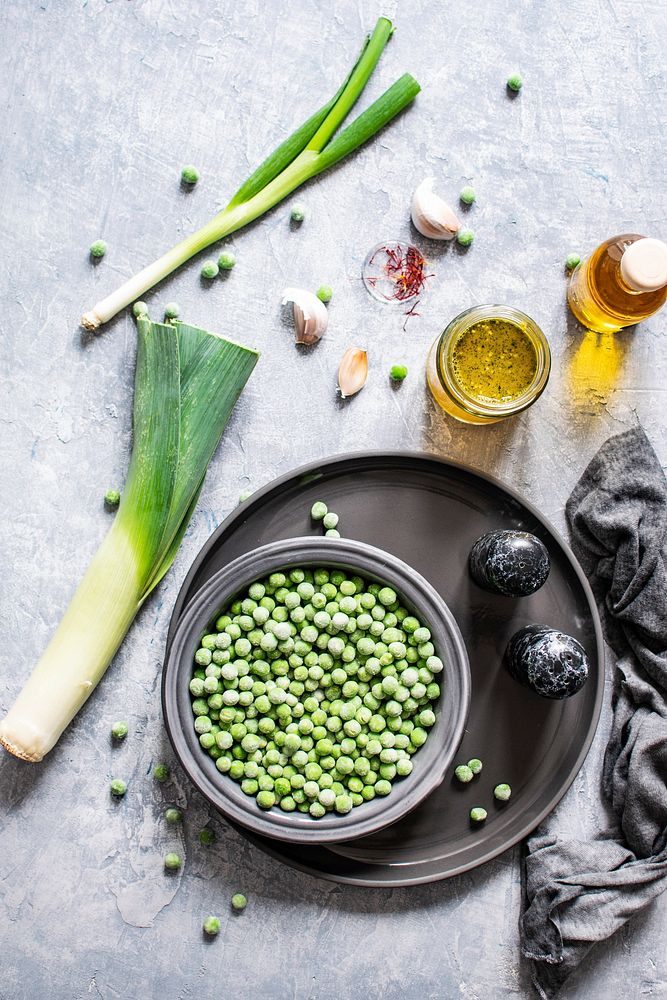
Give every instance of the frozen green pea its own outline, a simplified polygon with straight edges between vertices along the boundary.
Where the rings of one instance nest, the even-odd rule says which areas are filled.
[[[349,795],[345,794],[338,794],[335,798],[334,807],[336,812],[340,814],[346,814],[350,812],[353,807],[352,801]]]
[[[101,239],[98,239],[91,244],[90,249],[90,255],[95,259],[100,259],[105,256],[107,249],[107,245],[105,241]]]
[[[517,73],[512,73],[508,78],[506,82],[507,87],[513,92],[517,93],[522,89],[523,83],[521,76]]]
[[[127,790],[127,785],[125,781],[121,779],[113,779],[110,783],[110,789],[111,795],[117,798],[120,798],[124,796]]]
[[[212,280],[218,276],[219,272],[219,265],[214,261],[206,261],[201,269],[201,277],[206,280]]]
[[[509,784],[502,783],[495,786],[493,794],[497,800],[505,802],[509,800],[511,796],[511,788]]]
[[[336,799],[336,794],[331,787],[322,787],[319,793],[318,799],[320,804],[326,809],[331,809],[334,807]],[[320,781],[320,785],[323,785],[322,781]],[[330,781],[333,785],[333,780]]]
[[[317,297],[324,303],[327,304],[331,301],[332,295],[332,290],[331,286],[325,285],[321,285],[318,289],[316,293]]]
[[[235,893],[231,898],[231,905],[233,910],[237,912],[241,912],[246,909],[247,903],[247,899],[245,895],[241,893]]]
[[[581,258],[579,254],[573,253],[567,256],[565,261],[565,265],[568,270],[573,270],[581,263]]]
[[[171,871],[175,871],[181,868],[183,863],[181,858],[176,852],[168,852],[164,858],[164,868]]]
[[[485,808],[479,807],[473,807],[470,811],[470,820],[475,823],[479,823],[485,821],[487,817],[487,812]]]
[[[127,723],[118,721],[112,725],[111,732],[112,738],[115,740],[120,741],[125,739],[129,731]]]
[[[477,758],[473,758],[467,762],[467,766],[472,772],[475,775],[480,774],[483,768],[483,765],[481,760]]]
[[[192,165],[185,165],[181,171],[181,179],[183,183],[192,186],[198,182],[199,178],[199,173],[196,167]]]
[[[393,365],[390,370],[390,377],[392,381],[397,382],[402,382],[407,377],[408,371],[407,366],[403,365]]]
[[[383,606],[388,607],[394,604],[397,600],[397,596],[394,590],[389,587],[382,587],[377,596],[378,600]]]
[[[210,936],[216,936],[219,934],[221,927],[221,923],[218,917],[212,916],[208,916],[204,921],[202,926],[204,933]]]
[[[460,765],[456,767],[454,774],[457,780],[463,783],[468,783],[473,779],[474,773],[468,765]]]
[[[153,776],[156,781],[163,783],[169,779],[170,775],[170,771],[167,765],[163,763],[158,763],[153,770]]]
[[[232,270],[236,264],[236,257],[234,253],[230,251],[223,251],[218,258],[218,265],[221,270],[228,271]]]

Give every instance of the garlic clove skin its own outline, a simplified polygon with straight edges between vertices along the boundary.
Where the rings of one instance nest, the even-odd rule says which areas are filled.
[[[417,230],[425,237],[437,240],[452,240],[461,227],[461,223],[452,208],[441,198],[433,192],[434,178],[428,177],[414,190],[411,207],[411,218]]]
[[[341,397],[346,398],[355,394],[361,390],[365,384],[368,376],[368,360],[366,351],[358,348],[350,348],[345,351],[340,363],[338,374],[338,386]]]
[[[284,290],[282,297],[282,306],[292,302],[295,328],[295,344],[312,345],[319,341],[327,329],[328,323],[328,311],[320,299],[312,292],[294,287],[289,287]]]

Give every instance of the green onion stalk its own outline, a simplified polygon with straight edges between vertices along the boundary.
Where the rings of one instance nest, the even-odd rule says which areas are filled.
[[[0,743],[15,756],[36,763],[50,750],[98,684],[144,601],[170,568],[197,503],[207,469],[237,399],[258,360],[257,352],[182,322],[153,323],[145,315],[137,320],[138,340],[133,419],[133,447],[127,481],[113,525],[92,560],[53,638],[0,726]]]
[[[380,17],[373,32],[367,39],[356,63],[341,87],[331,100],[312,116],[273,152],[245,182],[222,211],[200,229],[175,246],[85,313],[81,322],[86,329],[95,330],[203,249],[254,221],[275,206],[303,184],[335,164],[365,143],[402,111],[416,96],[421,87],[412,76],[406,73],[365,111],[334,138],[335,133],[363,91],[393,31],[391,21]]]

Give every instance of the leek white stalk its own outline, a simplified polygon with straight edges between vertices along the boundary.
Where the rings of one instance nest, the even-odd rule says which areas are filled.
[[[98,328],[197,253],[226,236],[244,227],[268,211],[305,182],[332,166],[371,138],[413,100],[421,87],[408,73],[404,75],[364,112],[337,136],[332,137],[361,94],[393,31],[391,21],[380,17],[371,36],[367,39],[357,62],[339,90],[327,104],[312,116],[270,155],[241,187],[224,209],[207,224],[174,247],[84,314],[81,324],[90,331]]]
[[[198,499],[206,471],[236,401],[257,361],[257,352],[180,322],[160,324],[141,316],[138,321],[138,345],[134,408],[134,442],[127,482],[114,523],[91,562],[53,638],[0,727],[0,743],[14,755],[28,761],[39,761],[53,746],[100,681],[143,602],[171,566]]]

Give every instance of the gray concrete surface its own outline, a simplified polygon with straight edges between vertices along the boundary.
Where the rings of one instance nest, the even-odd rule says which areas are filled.
[[[264,855],[214,817],[177,769],[164,789],[148,776],[153,763],[171,757],[159,714],[159,671],[168,618],[181,580],[200,545],[237,502],[238,495],[309,459],[363,447],[422,449],[465,461],[507,480],[563,528],[563,504],[580,470],[606,437],[641,420],[662,458],[667,458],[665,315],[607,341],[585,335],[565,311],[563,261],[569,251],[588,251],[607,236],[627,230],[665,236],[665,6],[656,0],[563,0],[559,3],[399,0],[386,8],[399,27],[368,90],[372,98],[404,71],[413,71],[424,87],[416,105],[372,145],[301,192],[310,215],[299,231],[290,230],[286,205],[230,241],[239,263],[230,278],[202,288],[197,260],[148,297],[154,313],[176,298],[188,319],[258,346],[263,357],[232,419],[174,568],[140,616],[100,689],[43,766],[0,758],[0,998],[174,998],[228,996],[269,1000],[371,1000],[530,997],[532,988],[518,952],[519,867],[517,850],[450,882],[394,891],[359,891],[298,874]],[[100,502],[107,487],[123,483],[128,458],[135,334],[127,313],[86,341],[76,325],[83,310],[187,231],[204,222],[273,145],[334,90],[380,10],[369,0],[268,2],[6,0],[0,11],[2,178],[0,189],[2,329],[2,655],[0,709],[6,710],[61,615],[70,594],[110,521]],[[467,428],[445,418],[427,397],[422,374],[427,347],[449,318],[471,304],[496,299],[532,313],[551,339],[555,365],[547,392],[530,413],[494,428]],[[357,277],[365,252],[380,239],[409,236],[408,207],[412,187],[429,173],[453,202],[463,183],[474,183],[479,201],[467,216],[477,238],[470,252],[428,245],[437,273],[421,311],[403,333],[401,315],[370,300]],[[591,956],[563,993],[574,1000],[666,995],[665,897]],[[334,287],[329,334],[311,354],[296,353],[278,307],[286,283],[315,287],[323,281]],[[588,833],[599,825],[595,804],[609,708],[586,766],[550,822],[565,835]],[[369,346],[370,383],[349,406],[337,406],[334,389],[338,357],[352,343]],[[183,838],[165,827],[161,810],[172,801],[188,808]],[[161,854],[174,846],[186,855],[184,874],[165,878]],[[201,919],[211,911],[222,916],[222,936],[210,945],[201,939]],[[109,746],[109,726],[118,716],[130,720],[130,736],[119,750]],[[179,190],[180,165],[197,163],[202,180],[191,194]],[[389,391],[386,370],[400,360],[411,372],[400,392]],[[120,806],[108,800],[110,777],[126,777],[130,792]],[[106,259],[93,268],[86,249],[100,235],[110,244]],[[515,68],[525,76],[524,92],[512,101],[503,82]],[[229,915],[229,897],[241,888],[251,900],[242,918]],[[208,820],[218,833],[215,847],[202,848],[196,834]]]

